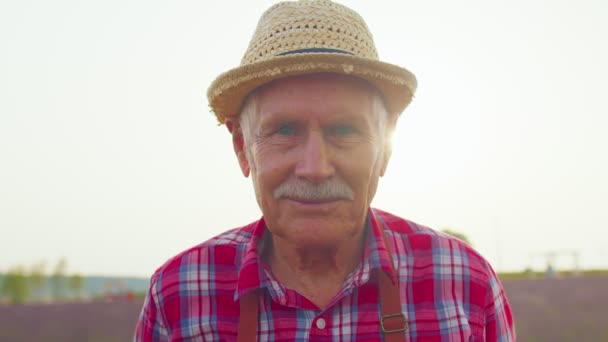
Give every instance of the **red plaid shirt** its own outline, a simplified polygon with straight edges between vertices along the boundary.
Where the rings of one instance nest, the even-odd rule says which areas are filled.
[[[184,252],[171,259],[155,272],[136,329],[135,341],[236,341],[239,316],[239,297],[251,290],[260,289],[258,341],[382,341],[382,335],[379,318],[381,314],[376,277],[373,271],[377,269],[391,273],[390,257],[381,234],[385,235],[391,251],[400,286],[401,307],[410,325],[405,333],[408,341],[515,341],[515,335],[512,314],[501,284],[487,261],[471,248],[459,240],[376,209],[370,211],[367,224],[367,240],[361,262],[345,281],[341,290],[326,308],[320,309],[304,297],[278,282],[261,258],[267,232],[263,219],[243,227],[231,230]]]

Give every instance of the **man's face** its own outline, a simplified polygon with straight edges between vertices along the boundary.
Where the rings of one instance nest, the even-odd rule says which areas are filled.
[[[248,149],[249,159],[242,153],[238,154],[244,174],[250,169],[258,203],[271,233],[294,244],[316,248],[331,248],[348,239],[360,236],[368,208],[376,191],[379,176],[384,172],[388,159],[383,137],[377,120],[385,119],[372,113],[372,91],[365,82],[350,77],[328,74],[319,74],[278,80],[256,90],[257,115],[252,123],[251,137],[243,148]]]

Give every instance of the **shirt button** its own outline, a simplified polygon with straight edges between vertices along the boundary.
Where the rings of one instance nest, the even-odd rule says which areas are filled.
[[[326,326],[326,321],[322,318],[318,318],[320,319],[317,319],[316,323],[316,327],[319,329],[324,329]]]

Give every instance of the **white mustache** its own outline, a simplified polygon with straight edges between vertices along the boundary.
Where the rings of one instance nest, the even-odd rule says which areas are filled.
[[[298,178],[292,177],[275,189],[274,196],[276,199],[287,198],[312,201],[335,200],[345,199],[350,200],[354,200],[354,191],[345,182],[338,178],[332,178],[322,183],[314,183]]]

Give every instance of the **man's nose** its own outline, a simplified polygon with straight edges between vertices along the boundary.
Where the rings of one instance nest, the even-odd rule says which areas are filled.
[[[335,170],[331,158],[331,152],[327,145],[322,132],[317,131],[313,131],[308,134],[306,139],[303,143],[298,162],[295,169],[295,176],[305,178],[314,182],[323,181],[334,175]]]

